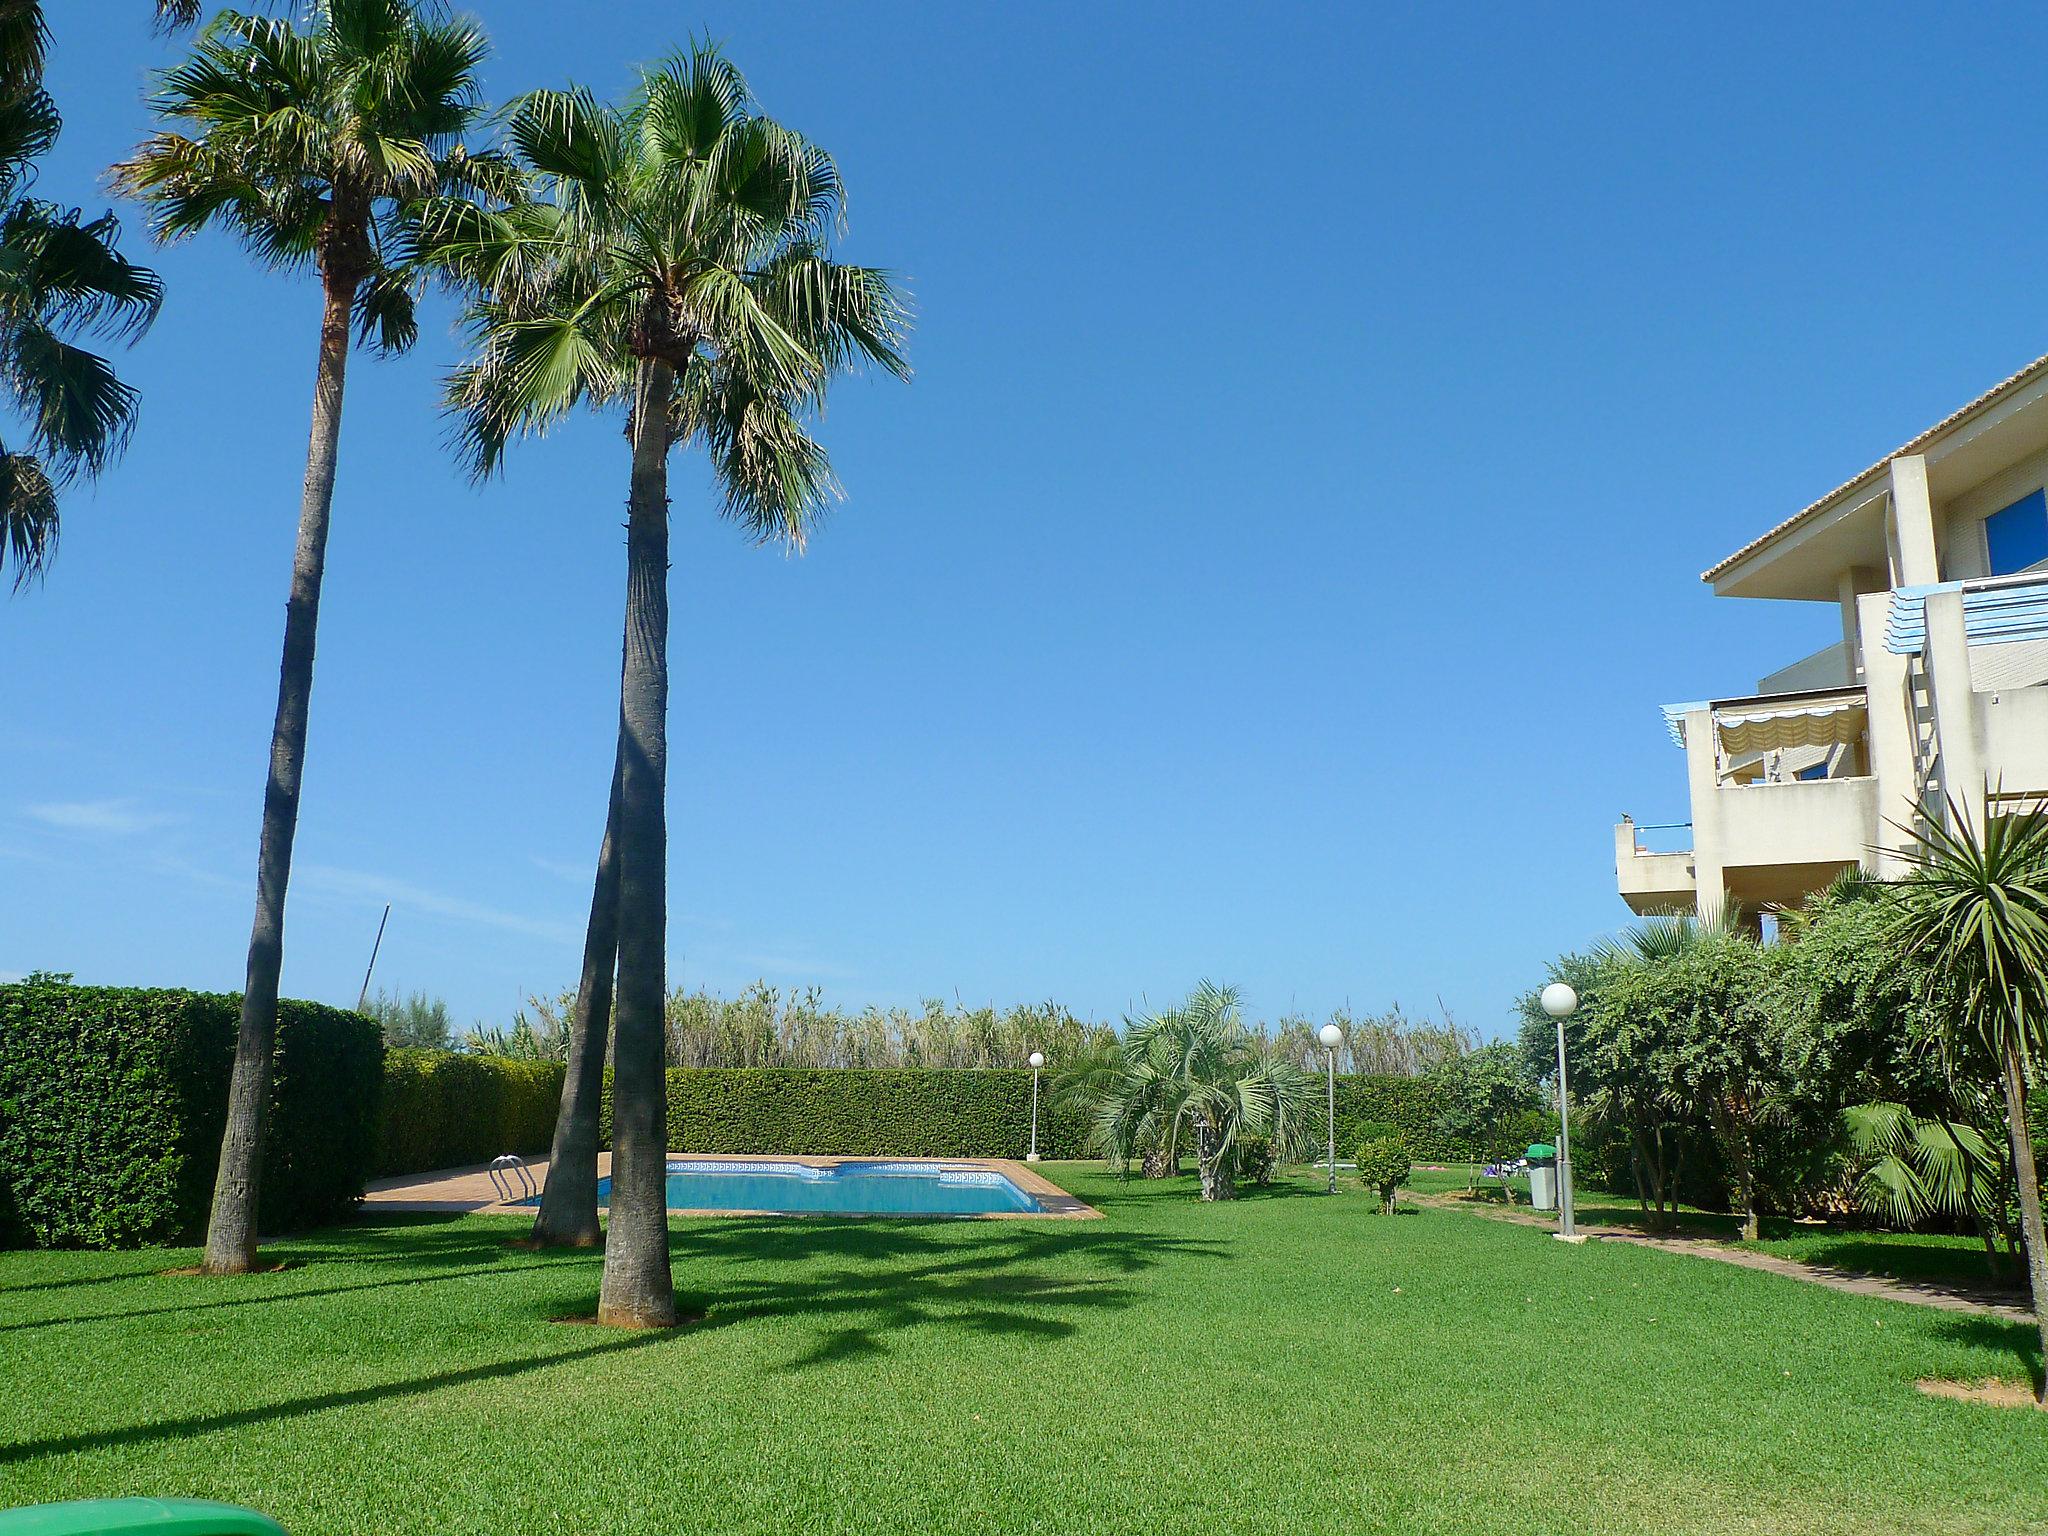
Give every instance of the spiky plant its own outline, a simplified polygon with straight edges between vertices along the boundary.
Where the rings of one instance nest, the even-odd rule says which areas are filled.
[[[1930,976],[1940,977],[1959,1005],[1945,1022],[1944,1046],[1954,1056],[1974,1041],[1995,1061],[2003,1093],[2031,1295],[2044,1353],[2048,1355],[2048,1233],[2044,1233],[2042,1195],[2026,1114],[2030,1071],[2048,1055],[2048,817],[2032,815],[1989,816],[1981,824],[1950,799],[1946,820],[1929,825],[1903,856],[1913,866],[1904,886],[1901,938]],[[2048,1373],[2037,1382],[2037,1398],[2048,1403]]]

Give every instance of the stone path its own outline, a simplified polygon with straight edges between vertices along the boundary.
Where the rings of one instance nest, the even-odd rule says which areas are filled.
[[[1904,1280],[1839,1268],[1805,1263],[1709,1239],[1657,1236],[1613,1225],[1581,1225],[1581,1232],[1603,1241],[1617,1241],[1766,1272],[1852,1294],[1878,1297],[1959,1313],[1990,1316],[2032,1323],[2032,1310],[1988,1289],[1950,1282]],[[1550,1228],[1554,1221],[1532,1213],[1412,1191],[1406,1196],[1418,1204],[1531,1227]]]

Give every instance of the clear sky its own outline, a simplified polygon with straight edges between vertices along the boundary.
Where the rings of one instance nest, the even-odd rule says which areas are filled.
[[[824,428],[849,497],[802,559],[749,547],[716,518],[697,464],[675,466],[670,979],[730,991],[758,976],[853,1003],[1060,1001],[1104,1016],[1178,995],[1204,974],[1241,984],[1254,1011],[1437,1004],[1488,1034],[1551,955],[1627,920],[1612,883],[1612,823],[1685,816],[1683,761],[1662,733],[1658,703],[1733,692],[1840,635],[1832,608],[1711,600],[1696,573],[2047,347],[2036,97],[2048,16],[1851,6],[1671,14],[1672,8],[835,5],[483,0],[493,97],[572,79],[604,92],[694,28],[726,40],[769,111],[834,151],[851,187],[849,256],[906,273],[919,303],[915,382],[844,387]],[[507,1019],[526,993],[573,984],[611,757],[623,581],[624,442],[609,419],[516,452],[502,481],[472,489],[444,451],[436,382],[457,351],[444,306],[407,359],[358,358],[350,378],[284,974],[287,993],[352,1003],[383,901],[395,904],[378,979],[446,995],[458,1019]],[[73,492],[49,582],[0,605],[0,973],[67,968],[89,981],[239,986],[318,318],[311,284],[257,273],[224,237],[159,253],[170,296],[159,326],[121,365],[146,398],[133,451],[95,490]],[[59,0],[51,83],[69,124],[41,191],[100,206],[102,168],[145,132],[144,75],[177,51],[147,33],[145,0]]]

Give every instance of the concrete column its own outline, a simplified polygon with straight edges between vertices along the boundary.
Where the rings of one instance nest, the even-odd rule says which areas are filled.
[[[1856,601],[1868,703],[1868,772],[1876,779],[1878,821],[1874,833],[1876,848],[1865,859],[1881,878],[1899,878],[1910,868],[1895,852],[1914,840],[1899,827],[1913,828],[1919,813],[1919,785],[1915,759],[1912,708],[1908,694],[1909,658],[1887,651],[1883,637],[1889,610],[1889,593],[1862,594]]]
[[[1962,591],[1930,593],[1926,601],[1926,664],[1929,675],[1943,788],[1976,833],[1983,832],[1986,804],[1985,765],[1971,675]]]
[[[1696,914],[1703,918],[1726,905],[1727,899],[1724,858],[1724,843],[1720,827],[1720,788],[1717,768],[1718,750],[1711,709],[1690,710],[1683,718],[1691,812],[1693,824],[1693,857],[1696,891]]]
[[[1940,579],[1935,526],[1924,457],[1909,454],[1889,461],[1890,509],[1896,566],[1894,585],[1916,586],[1937,583]]]

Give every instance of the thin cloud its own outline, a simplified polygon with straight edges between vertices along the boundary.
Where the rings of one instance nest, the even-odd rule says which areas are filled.
[[[531,863],[545,873],[567,881],[586,881],[593,878],[594,866],[579,865],[573,862],[553,859],[537,855],[529,855]]]
[[[166,813],[148,809],[132,797],[87,801],[61,801],[34,803],[24,807],[27,817],[58,830],[105,836],[131,836],[168,825],[179,819]]]
[[[566,923],[534,918],[431,890],[377,873],[309,863],[298,868],[297,878],[306,887],[329,895],[380,903],[389,901],[397,911],[408,910],[427,913],[454,921],[498,930],[566,946],[577,944],[581,935]]]

